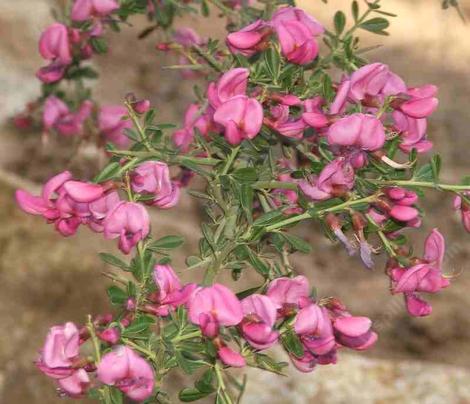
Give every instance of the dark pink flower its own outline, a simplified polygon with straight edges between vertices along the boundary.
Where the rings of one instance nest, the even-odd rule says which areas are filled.
[[[122,119],[129,113],[125,107],[118,105],[108,105],[100,108],[98,116],[98,127],[104,138],[119,147],[125,148],[130,144],[130,139],[125,135],[125,130],[132,128],[132,122],[128,119]]]
[[[278,132],[282,135],[290,138],[297,139],[301,139],[305,130],[307,126],[305,122],[302,118],[295,118],[290,116],[290,110],[288,105],[276,105],[270,109],[270,113],[271,117],[266,119],[266,124],[270,127]]]
[[[307,278],[300,275],[293,278],[281,277],[274,280],[269,284],[266,294],[277,307],[279,315],[283,316],[292,314],[292,311],[304,306],[310,300],[309,297],[310,292],[309,285]]]
[[[277,307],[269,297],[258,294],[254,294],[246,298],[241,301],[244,317],[240,325],[243,336],[250,345],[257,349],[266,349],[275,344],[279,336],[279,332],[273,330],[277,315]]]
[[[209,287],[202,287],[194,291],[188,303],[190,321],[194,324],[199,325],[204,335],[212,338],[218,335],[219,326],[232,326],[237,325],[243,320],[243,313],[241,303],[232,291],[226,287],[220,284],[215,284]]]
[[[72,9],[71,13],[71,17],[73,21],[85,21],[93,17],[103,18],[107,16],[113,12],[119,9],[119,5],[116,0],[75,0]]]
[[[246,366],[246,361],[240,353],[236,352],[229,347],[224,345],[217,349],[217,353],[221,361],[226,365],[239,368]]]
[[[207,94],[210,104],[215,110],[224,103],[234,97],[241,95],[246,95],[249,74],[250,74],[249,70],[245,68],[234,68],[223,74],[216,83],[210,83],[208,87]]]
[[[60,390],[68,396],[74,398],[79,398],[83,396],[88,388],[90,384],[90,379],[87,372],[83,369],[78,369],[73,371],[71,375],[57,380]]]
[[[353,188],[355,181],[355,175],[354,170],[350,163],[343,158],[337,158],[325,166],[318,177],[313,176],[307,180],[303,180],[299,181],[299,186],[303,193],[309,198],[314,201],[330,199],[337,194],[340,194]]]
[[[383,147],[385,140],[385,133],[384,128],[380,120],[371,115],[359,113],[355,113],[339,120],[329,127],[327,135],[328,141],[330,145],[349,146],[353,146],[366,151],[372,151],[377,150]]]
[[[301,9],[293,7],[284,7],[275,12],[271,20],[271,24],[276,32],[278,36],[282,52],[289,62],[300,64],[307,64],[313,61],[316,57],[318,53],[318,44],[315,37],[323,34],[324,30],[323,26],[312,17],[307,14]]]
[[[342,345],[357,350],[365,350],[374,345],[377,339],[377,334],[371,330],[372,323],[370,319],[366,317],[359,317],[348,315],[334,318],[333,325],[336,341]]]
[[[67,105],[60,99],[54,96],[49,96],[44,103],[43,116],[43,122],[45,130],[55,129],[60,135],[69,136],[82,134],[84,121],[91,115],[91,111],[93,106],[92,102],[88,100],[83,102],[78,111],[74,113],[70,111]]]
[[[154,387],[154,371],[147,361],[142,358],[131,349],[125,346],[119,346],[111,352],[104,355],[97,367],[97,378],[103,383],[107,385],[113,386],[120,390],[131,399],[137,401],[144,401],[152,395]]]
[[[172,138],[174,144],[184,152],[188,151],[197,131],[201,135],[205,137],[207,136],[213,124],[212,119],[213,112],[211,107],[205,111],[201,111],[201,107],[197,104],[191,104],[185,112],[183,128],[174,132]]]
[[[453,206],[454,204],[454,209],[460,211],[461,215],[461,219],[465,229],[468,232],[470,232],[470,208],[466,202],[465,202],[461,196],[456,196],[454,199]],[[470,196],[470,192],[466,192],[463,194],[467,197]]]
[[[225,102],[215,111],[213,119],[217,123],[223,126],[225,130],[224,135],[228,143],[235,145],[239,144],[245,139],[252,139],[260,132],[263,121],[263,109],[260,103],[256,99],[241,95],[232,98]]]
[[[72,61],[71,47],[69,39],[68,30],[66,26],[60,23],[53,23],[42,33],[39,42],[39,51],[42,57],[47,60],[54,61],[63,65],[69,65]]]
[[[195,284],[188,284],[183,287],[178,277],[170,265],[156,265],[154,268],[153,275],[154,281],[157,286],[157,291],[152,296],[151,300],[156,304],[152,306],[152,312],[160,316],[165,316],[169,315],[171,309],[174,309],[186,303],[189,299],[196,286]]]
[[[232,53],[239,53],[247,57],[250,57],[264,48],[271,33],[271,30],[265,21],[261,20],[257,20],[238,31],[228,34],[226,41],[229,48]]]
[[[140,241],[146,238],[150,230],[150,219],[147,211],[144,206],[138,203],[121,201],[110,210],[103,222],[104,232],[105,238],[110,239],[119,238],[119,249],[125,254],[129,254],[133,247]]]
[[[416,119],[406,115],[396,109],[392,114],[395,130],[400,133],[401,141],[399,145],[400,149],[408,153],[414,148],[419,153],[424,153],[430,150],[433,146],[432,142],[426,139],[427,121],[426,119]]]
[[[426,85],[414,88],[410,88],[406,91],[409,98],[398,107],[404,114],[412,118],[419,119],[426,118],[434,112],[438,105],[438,100],[435,96],[437,93],[437,87],[433,85]]]

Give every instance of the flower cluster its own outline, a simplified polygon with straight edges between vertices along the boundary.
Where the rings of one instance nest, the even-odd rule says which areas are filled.
[[[438,106],[436,86],[410,87],[384,63],[368,63],[359,56],[359,38],[354,35],[358,28],[382,34],[389,24],[379,2],[369,3],[361,16],[356,0],[352,5],[354,24],[346,31],[346,15],[339,11],[334,18],[334,33],[297,7],[260,2],[224,0],[213,3],[227,19],[229,30],[224,44],[203,38],[190,28],[180,28],[165,37],[173,40],[156,45],[159,50],[176,52],[182,77],[208,79],[205,88],[194,87],[197,99],[188,106],[181,127],[168,134],[169,125],[155,123],[156,112],[148,102],[128,93],[124,106],[99,106],[86,97],[71,101],[49,86],[42,108],[43,128],[67,136],[85,136],[89,130],[115,145],[106,147],[110,161],[92,182],[74,180],[68,170],[48,180],[39,196],[18,189],[15,198],[23,211],[43,217],[65,236],[73,235],[81,224],[117,242],[121,252],[132,257],[127,261],[106,252],[99,255],[108,266],[103,273],[115,283],[107,291],[117,313],[98,316],[81,328],[71,323],[51,328],[36,365],[47,375],[57,380],[60,389],[69,397],[89,396],[109,403],[109,397],[149,402],[164,397],[163,379],[176,367],[188,374],[204,369],[194,386],[180,390],[181,401],[191,401],[214,394],[217,402],[230,404],[239,401],[244,388],[225,372],[248,365],[281,374],[285,365],[270,356],[268,349],[280,344],[298,371],[310,372],[318,365],[335,364],[341,347],[361,351],[372,347],[378,339],[371,318],[352,315],[337,297],[317,298],[304,275],[297,275],[289,255],[311,252],[309,243],[288,231],[294,224],[316,219],[327,237],[341,242],[350,256],[358,255],[367,269],[375,268],[374,256],[382,253],[388,257],[386,269],[392,294],[402,294],[410,316],[428,316],[433,308],[422,296],[439,292],[450,284],[451,277],[444,272],[445,239],[436,228],[426,238],[423,257],[415,257],[408,233],[421,227],[425,211],[419,206],[423,188],[452,193],[466,229],[470,232],[470,186],[466,180],[461,184],[444,184],[440,178],[441,158],[436,155],[423,165],[416,157],[421,152],[423,159],[433,146],[427,135],[427,120]],[[132,7],[149,15],[166,29],[177,11],[191,9],[187,0],[126,5],[119,8],[115,0],[74,0],[69,26],[57,22],[46,30],[40,40],[41,55],[51,63],[37,74],[47,84],[83,72],[80,62],[102,47],[104,27],[115,27],[115,17],[125,21]],[[197,175],[199,179],[189,193],[205,205],[198,251],[186,258],[186,271],[193,279],[185,284],[172,266],[172,251],[185,242],[182,237],[168,235],[156,240],[152,239],[148,209],[156,207],[162,210],[177,206],[181,191]],[[235,281],[250,271],[262,281],[238,293],[220,282],[219,274],[229,272]],[[28,126],[28,114],[17,118],[18,125]],[[343,72],[339,82],[330,70],[334,66]],[[82,355],[84,343],[94,352],[91,356]],[[320,54],[320,36],[329,54]],[[153,25],[142,32],[143,37],[156,29]],[[238,391],[235,399],[228,384]],[[32,103],[28,111],[42,105]]]

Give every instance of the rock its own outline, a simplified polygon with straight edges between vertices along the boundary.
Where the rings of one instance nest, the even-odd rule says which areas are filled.
[[[307,374],[297,372],[291,365],[287,370],[287,377],[278,376],[252,368],[248,373],[249,383],[242,402],[262,404],[282,404],[289,403],[302,404],[319,403],[338,404],[351,403],[372,404],[376,403],[389,404],[394,403],[407,404],[415,403],[438,404],[461,404],[470,402],[470,371],[461,368],[417,361],[399,361],[380,359],[372,359],[364,356],[342,352],[336,365],[319,366],[314,372]]]

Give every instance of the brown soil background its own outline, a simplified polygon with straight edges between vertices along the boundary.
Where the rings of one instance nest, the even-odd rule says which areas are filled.
[[[86,176],[93,172],[96,159],[92,150],[82,150],[79,159],[69,164],[70,144],[52,139],[47,147],[41,145],[39,133],[19,134],[6,123],[0,129],[0,164],[2,177],[0,199],[0,321],[0,403],[59,403],[51,383],[34,368],[32,362],[49,326],[69,320],[82,322],[87,314],[109,311],[104,292],[107,282],[100,274],[104,267],[95,254],[100,251],[114,251],[114,245],[85,230],[72,239],[63,239],[40,219],[24,215],[13,204],[13,189],[21,177],[33,181],[41,181],[60,170],[67,164],[78,173]],[[374,272],[365,271],[358,261],[349,259],[339,246],[333,246],[321,237],[315,225],[302,225],[296,230],[314,245],[314,254],[293,258],[298,271],[309,276],[321,295],[337,295],[355,312],[370,316],[381,335],[375,350],[363,355],[391,360],[401,359],[437,362],[470,369],[470,263],[470,235],[465,234],[451,208],[451,198],[429,192],[423,205],[429,211],[422,231],[416,232],[416,249],[420,252],[424,231],[437,226],[445,234],[448,244],[446,271],[458,274],[448,289],[430,299],[434,309],[432,316],[424,319],[412,319],[406,315],[401,299],[391,297],[387,290],[387,279],[382,273],[380,259]],[[462,23],[454,11],[441,12],[438,0],[386,0],[387,9],[398,14],[390,29],[391,36],[386,38],[363,34],[365,45],[381,44],[385,46],[367,55],[371,61],[384,61],[411,84],[435,83],[440,89],[440,108],[430,121],[429,134],[444,161],[443,179],[454,180],[470,173],[468,161],[470,113],[470,26]],[[98,97],[105,102],[119,103],[126,92],[132,90],[140,96],[149,97],[158,108],[161,121],[177,121],[186,104],[192,100],[191,83],[183,83],[176,72],[161,71],[161,66],[172,62],[154,49],[155,36],[143,41],[136,41],[137,27],[130,27],[119,35],[112,35],[110,55],[96,58],[96,63],[103,75],[96,89]],[[0,119],[5,119],[38,93],[38,86],[32,74],[41,63],[36,50],[36,41],[41,30],[50,20],[48,14],[49,3],[44,0],[0,0]],[[188,238],[181,254],[189,255],[196,250],[200,208],[186,196],[179,211],[154,212],[154,235],[180,234]],[[301,4],[329,27],[335,10],[349,8],[349,0],[330,0],[327,6],[319,0],[302,0]],[[202,22],[197,19],[187,19],[178,23],[195,27],[203,34],[221,35],[221,21]],[[176,267],[183,270],[183,257],[175,257]],[[470,0],[462,1],[463,7],[470,16]],[[201,274],[185,274],[198,278]],[[327,397],[317,402],[329,402]],[[12,172],[19,177],[6,176]]]

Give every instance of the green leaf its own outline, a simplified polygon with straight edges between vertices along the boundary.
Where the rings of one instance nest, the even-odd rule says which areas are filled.
[[[208,4],[206,0],[202,0],[201,5],[201,13],[204,17],[208,17],[210,13]]]
[[[281,337],[281,341],[283,346],[288,352],[293,354],[299,358],[303,356],[304,352],[303,346],[299,338],[296,333],[292,329],[288,329],[287,331],[283,333]]]
[[[155,325],[155,319],[152,317],[144,315],[141,315],[129,326],[123,331],[122,336],[129,338],[142,336],[154,323]]]
[[[127,300],[128,296],[126,292],[120,288],[114,285],[110,287],[109,287],[107,291],[108,297],[109,295],[110,300],[113,305],[122,305]]]
[[[354,0],[351,5],[352,13],[353,17],[356,23],[357,19],[358,21],[359,13],[359,6],[357,0]]]
[[[96,53],[101,54],[106,53],[108,49],[108,47],[106,39],[102,37],[93,37],[90,39],[90,43],[92,47]]]
[[[385,29],[389,27],[389,23],[387,19],[380,17],[375,17],[360,24],[359,27],[370,32],[377,33],[382,33]]]
[[[431,163],[427,163],[419,168],[414,172],[413,179],[414,181],[418,181],[431,182],[434,180],[433,168]]]
[[[284,367],[288,366],[288,364],[284,362],[277,362],[266,354],[262,354],[258,353],[259,354],[255,354],[255,361],[256,363],[258,368],[262,369],[278,374],[283,375],[282,371]]]
[[[310,253],[312,249],[311,245],[303,239],[302,238],[292,234],[286,233],[281,233],[282,237],[291,245],[291,247],[303,253]]]
[[[266,213],[258,218],[254,221],[253,226],[257,226],[262,227],[273,224],[284,219],[285,219],[285,217],[282,212],[281,210],[275,210]]]
[[[246,168],[241,168],[235,171],[232,175],[235,180],[241,183],[252,183],[256,181],[257,181],[258,177],[256,170],[254,167],[244,167]]]
[[[179,399],[184,402],[189,402],[196,401],[205,397],[211,393],[208,393],[202,392],[195,388],[185,388],[179,392]]]
[[[215,388],[213,384],[214,382],[215,377],[215,373],[213,369],[209,369],[202,375],[200,379],[195,382],[195,386],[197,390],[204,393],[209,394],[215,391]]]
[[[161,238],[155,241],[154,241],[147,246],[148,249],[152,251],[175,249],[179,247],[184,244],[184,238],[180,236],[173,235],[169,235]]]
[[[337,35],[339,35],[343,32],[346,22],[346,15],[341,11],[337,11],[334,17],[334,24]]]
[[[265,59],[266,66],[272,78],[273,78],[276,82],[278,78],[280,73],[280,67],[281,61],[280,56],[276,49],[272,48],[268,48],[264,53],[264,61]]]
[[[112,162],[103,168],[103,170],[94,177],[93,182],[98,183],[100,183],[106,181],[115,177],[119,172],[121,167],[119,163],[117,162]]]
[[[111,254],[105,253],[99,253],[99,257],[106,263],[112,266],[120,268],[125,271],[129,271],[129,265],[120,259]]]
[[[438,183],[441,167],[441,157],[438,155],[434,155],[431,160],[431,165],[433,176],[434,181]]]

